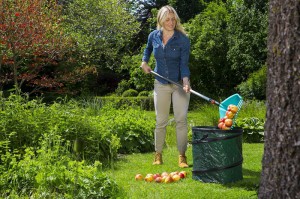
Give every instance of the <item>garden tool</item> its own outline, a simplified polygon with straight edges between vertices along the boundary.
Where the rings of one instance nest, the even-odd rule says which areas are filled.
[[[230,104],[236,105],[238,107],[238,111],[235,115],[233,119],[233,124],[231,128],[233,128],[235,123],[235,120],[238,114],[238,113],[242,106],[243,102],[242,97],[238,94],[236,94],[232,95],[220,103],[214,100],[199,93],[191,89],[190,88],[190,92],[204,99],[204,100],[208,101],[212,104],[219,106],[219,112],[220,118],[224,118],[226,114],[227,109]],[[151,70],[151,73],[156,76],[161,78],[169,82],[178,86],[179,87],[183,88],[183,85],[182,85],[177,82],[175,82],[163,76],[162,76],[155,72]]]

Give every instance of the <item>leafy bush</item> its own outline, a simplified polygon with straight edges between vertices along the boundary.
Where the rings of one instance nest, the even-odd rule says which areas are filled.
[[[133,89],[128,89],[130,90],[125,90],[127,91],[123,92],[122,97],[134,97],[138,96],[138,92],[137,91]]]
[[[141,91],[138,95],[138,97],[143,97],[141,96],[148,97],[149,96],[149,92],[147,91]]]
[[[15,153],[11,153],[7,150],[5,155],[1,159],[2,162],[1,167],[0,189],[1,197],[20,198],[18,197],[39,198],[116,198],[122,192],[115,182],[103,173],[101,164],[98,160],[92,165],[88,165],[83,161],[76,161],[68,149],[71,145],[69,141],[64,147],[62,144],[64,140],[53,132],[45,135],[40,140],[41,146],[37,151],[30,147],[26,148],[24,158],[19,159],[20,157]],[[1,150],[5,149],[5,145],[0,145]],[[2,165],[8,165],[7,169]]]
[[[100,104],[103,106],[109,105],[116,109],[122,109],[128,107],[138,108],[142,110],[145,110],[150,111],[154,110],[154,101],[152,96],[150,97],[98,97],[99,103]]]
[[[264,123],[265,123],[264,119],[260,119],[255,117],[247,117],[249,118],[237,119],[236,122],[237,126],[242,127],[243,129],[243,138],[244,142],[255,143],[264,141]]]
[[[262,68],[255,72],[251,74],[247,81],[246,81],[242,83],[238,86],[238,89],[242,95],[246,98],[250,99],[265,100],[266,98],[266,90],[267,76],[266,72],[268,67],[264,66]]]
[[[82,157],[88,161],[93,162],[97,160],[109,163],[118,156],[117,155],[119,148],[124,153],[136,152],[139,150],[145,152],[152,149],[153,142],[152,129],[154,123],[153,118],[145,117],[143,111],[130,110],[124,109],[118,110],[108,104],[100,109],[96,110],[86,107],[74,100],[67,102],[56,102],[48,106],[40,101],[36,100],[29,101],[19,96],[12,95],[8,99],[0,98],[2,110],[0,113],[0,141],[10,141],[10,146],[12,151],[16,149],[22,154],[25,148],[29,146],[36,148],[40,146],[39,140],[43,135],[52,131],[55,129],[55,133],[65,140],[70,141],[73,145],[75,140],[80,140],[83,150]],[[137,142],[142,142],[142,146],[136,146]],[[147,123],[149,127],[144,127],[142,123]],[[121,143],[124,144],[121,149]]]
[[[123,79],[118,85],[117,90],[116,88],[115,93],[119,96],[120,96],[127,90],[131,88],[131,83],[128,81]]]

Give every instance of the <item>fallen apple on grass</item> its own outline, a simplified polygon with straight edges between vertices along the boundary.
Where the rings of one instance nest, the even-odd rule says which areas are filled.
[[[145,181],[148,182],[152,182],[154,180],[153,175],[154,174],[147,174],[145,178]]]
[[[142,181],[143,179],[143,178],[142,174],[136,174],[135,179],[137,181]]]

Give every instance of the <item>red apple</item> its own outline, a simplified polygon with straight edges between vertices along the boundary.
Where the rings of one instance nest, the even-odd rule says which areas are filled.
[[[224,116],[223,118],[221,118],[219,119],[219,123],[222,122],[226,121],[225,120]]]
[[[135,179],[136,181],[140,181],[143,180],[143,176],[140,174],[136,174]]]
[[[187,178],[187,172],[185,171],[180,171],[179,174],[183,174],[185,179],[186,176]]]
[[[162,177],[159,176],[155,178],[155,182],[158,183],[164,182],[163,181]]]
[[[173,180],[171,176],[168,176],[166,177],[164,182],[166,183],[170,183],[174,181]]]
[[[222,130],[230,130],[230,127],[228,127],[224,124],[223,123]]]
[[[225,124],[227,127],[231,127],[233,123],[233,120],[231,119],[227,119],[225,120]]]
[[[159,173],[157,173],[153,175],[154,181],[157,177],[161,177]]]
[[[185,177],[184,173],[180,172],[179,174],[180,178],[183,178],[181,179],[185,178]]]
[[[222,129],[222,128],[224,124],[225,123],[221,122],[218,124],[218,128],[221,129]]]

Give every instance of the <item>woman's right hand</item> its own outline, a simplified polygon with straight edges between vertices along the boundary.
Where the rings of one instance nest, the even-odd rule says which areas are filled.
[[[148,65],[146,62],[142,62],[141,66],[139,66],[143,69],[144,73],[149,74],[152,70]]]

